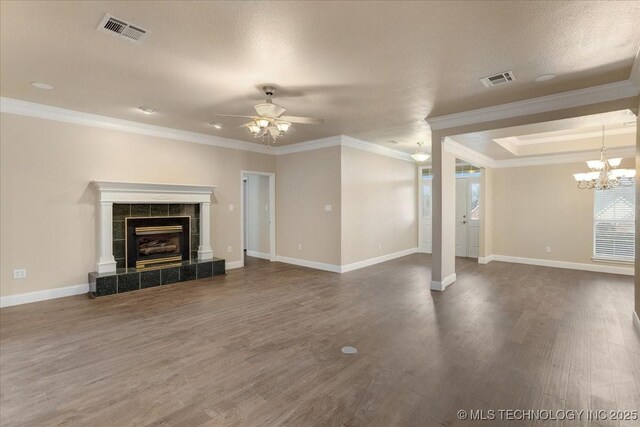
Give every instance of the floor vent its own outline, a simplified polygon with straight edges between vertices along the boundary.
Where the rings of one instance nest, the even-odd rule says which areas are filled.
[[[148,33],[148,31],[139,27],[140,26],[133,25],[122,20],[114,17],[108,14],[106,14],[98,26],[97,30],[114,36],[123,38],[129,41],[136,42],[142,41]]]
[[[502,84],[511,82],[515,80],[515,78],[512,71],[507,71],[490,76],[479,79],[485,87],[491,87],[496,86]]]

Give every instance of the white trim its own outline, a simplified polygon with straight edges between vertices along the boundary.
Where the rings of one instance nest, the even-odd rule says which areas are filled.
[[[248,257],[249,256],[263,259],[270,260],[271,260],[271,258],[270,254],[266,253],[259,252],[255,251],[249,251],[248,249],[246,253]]]
[[[244,249],[244,231],[245,226],[244,221],[245,220],[244,213],[245,208],[244,204],[245,194],[244,179],[246,175],[256,175],[267,176],[269,179],[269,232],[270,236],[269,240],[270,246],[270,253],[267,258],[271,261],[275,261],[276,257],[276,177],[275,173],[255,171],[241,170],[241,179],[240,186],[241,190],[240,207],[240,239],[241,245]]]
[[[311,268],[321,270],[338,273],[340,273],[340,266],[338,265],[329,264],[312,261],[292,258],[281,256],[277,256],[276,261],[289,264]]]
[[[336,146],[347,147],[380,155],[405,161],[415,163],[410,154],[349,136],[345,135],[339,135],[289,145],[277,147],[277,155],[284,155],[327,148]]]
[[[432,130],[440,130],[522,116],[576,107],[638,96],[640,89],[630,79],[622,81],[555,94],[494,106],[441,116],[424,118]]]
[[[164,127],[120,119],[72,110],[5,97],[0,97],[0,112],[20,115],[69,123],[144,135],[225,148],[254,152],[269,155],[283,155],[335,146],[345,146],[393,158],[414,162],[410,154],[366,141],[343,135],[334,136],[282,146],[274,147],[268,150],[261,144],[234,139]]]
[[[98,222],[98,234],[97,239],[99,252],[96,267],[97,272],[102,273],[116,272],[116,263],[113,256],[112,244],[113,238],[113,228],[112,215],[113,203],[191,203],[200,205],[200,243],[197,251],[199,260],[206,260],[213,259],[213,252],[211,246],[211,232],[210,228],[211,208],[211,198],[216,186],[202,185],[164,184],[108,181],[92,181],[91,183],[98,189],[99,197]]]
[[[497,161],[483,154],[449,138],[450,137],[445,137],[443,145],[444,150],[455,155],[458,158],[479,167],[492,168],[496,167]]]
[[[342,146],[364,151],[397,159],[413,163],[416,163],[409,153],[403,152],[362,140],[345,135],[342,135]]]
[[[225,269],[228,270],[240,268],[244,267],[244,261],[242,260],[237,261],[225,262]]]
[[[31,292],[0,297],[0,307],[6,307],[41,301],[76,295],[89,293],[89,284],[80,284],[71,286],[63,287]]]
[[[634,276],[634,268],[611,265],[595,264],[581,263],[561,261],[529,258],[500,255],[490,255],[484,259],[491,259],[488,261],[494,261],[532,265],[548,267],[597,272],[615,274],[627,275]]]
[[[639,333],[640,331],[640,318],[639,318],[637,313],[634,308],[633,313],[633,322]]]
[[[212,185],[191,185],[177,184],[103,181],[92,181],[91,183],[96,186],[100,194],[100,201],[112,203],[196,203],[211,202],[211,195],[218,186]]]
[[[489,255],[485,257],[479,257],[478,260],[478,264],[487,264],[495,259],[494,255]]]
[[[494,160],[493,168],[507,168],[527,166],[533,166],[570,163],[581,162],[594,159],[599,156],[598,151],[588,151],[586,152],[559,154],[547,156],[526,157],[501,160]],[[612,149],[607,149],[607,156],[612,157],[635,157],[635,147],[628,147],[630,148]]]
[[[282,146],[276,148],[278,155],[284,155],[327,148],[341,145],[341,136],[337,135],[298,143]]]
[[[446,287],[450,285],[456,281],[456,275],[457,274],[453,273],[444,278],[446,279],[441,282],[432,280],[430,288],[435,291],[443,291],[447,288]]]
[[[267,149],[261,144],[187,131],[119,119],[40,104],[0,96],[0,112],[20,115],[57,121],[138,134],[171,139],[219,147],[233,149],[256,152],[264,154],[276,154]]]
[[[398,258],[413,254],[418,252],[418,248],[415,247],[404,250],[373,258],[368,259],[345,265],[340,267],[340,273],[344,273],[355,270],[370,266]]]

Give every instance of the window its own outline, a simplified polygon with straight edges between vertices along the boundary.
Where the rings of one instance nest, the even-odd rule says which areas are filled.
[[[480,182],[472,182],[470,185],[471,192],[471,196],[470,203],[471,201],[470,210],[470,220],[480,220]]]
[[[635,252],[635,185],[630,186],[622,186],[607,190],[595,190],[594,211],[594,259],[630,262],[634,260]]]

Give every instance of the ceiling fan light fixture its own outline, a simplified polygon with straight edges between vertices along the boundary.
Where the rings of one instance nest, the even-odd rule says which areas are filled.
[[[279,121],[276,121],[276,126],[279,132],[281,133],[285,133],[290,128],[291,124],[290,122],[281,120],[277,120]]]
[[[253,122],[247,125],[247,126],[250,131],[254,136],[259,134],[260,133],[260,129],[259,125],[255,122]]]
[[[607,161],[612,168],[616,168],[621,164],[622,158],[610,158],[612,159],[607,159]]]
[[[255,122],[260,129],[265,129],[269,126],[270,122],[268,119],[264,118],[259,118],[255,120]]]

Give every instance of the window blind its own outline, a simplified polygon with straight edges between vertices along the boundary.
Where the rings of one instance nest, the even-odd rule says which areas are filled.
[[[635,185],[630,186],[622,186],[607,190],[595,190],[594,211],[594,258],[616,261],[633,261],[635,254]]]

